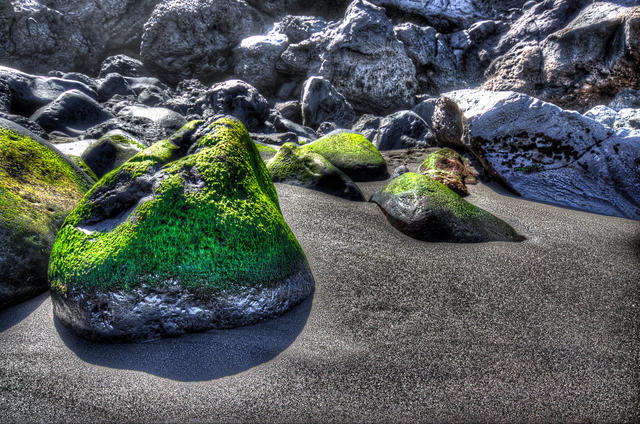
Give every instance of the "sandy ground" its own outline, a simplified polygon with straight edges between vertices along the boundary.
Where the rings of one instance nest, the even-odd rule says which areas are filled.
[[[317,284],[314,296],[286,315],[251,327],[197,334],[144,344],[106,345],[80,340],[54,320],[48,294],[0,313],[0,422],[82,422],[323,421],[538,421],[640,421],[640,223],[529,202],[511,196],[494,186],[472,186],[469,200],[501,217],[529,239],[523,243],[441,244],[418,242],[391,228],[375,204],[351,202],[306,189],[277,185],[284,215],[307,254]],[[360,184],[367,196],[385,183]]]

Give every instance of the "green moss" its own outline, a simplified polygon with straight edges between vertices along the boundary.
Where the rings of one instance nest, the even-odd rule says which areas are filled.
[[[344,132],[334,132],[311,143],[305,145],[301,147],[303,151],[318,153],[327,159],[335,166],[351,177],[358,180],[378,178],[387,174],[386,163],[383,157],[373,144],[360,134],[343,131]]]
[[[491,214],[466,201],[453,191],[441,183],[436,181],[429,177],[422,174],[414,173],[405,173],[394,179],[383,189],[382,193],[401,197],[405,196],[413,198],[417,196],[428,199],[430,207],[450,210],[456,217],[464,221],[475,219],[490,219],[495,218]]]
[[[145,147],[143,144],[128,137],[118,130],[114,130],[109,132],[101,137],[100,136],[100,140],[111,140],[115,144],[128,145],[132,145],[139,149],[144,149]]]
[[[449,148],[443,148],[437,150],[429,155],[420,167],[419,172],[428,176],[442,183],[459,194],[464,195],[468,194],[467,188],[465,183],[475,183],[477,174],[471,165],[469,160],[454,150]]]
[[[159,142],[140,153],[102,179],[84,198],[82,204],[70,214],[59,234],[53,249],[49,266],[49,279],[52,288],[62,293],[75,287],[91,290],[130,289],[144,283],[154,285],[177,284],[200,291],[234,290],[243,287],[276,285],[299,270],[301,262],[306,260],[296,239],[282,217],[276,192],[268,172],[244,126],[238,121],[222,118],[204,130],[200,122],[189,124],[171,138]],[[111,228],[96,229],[88,225],[103,209],[97,204],[98,194],[118,184],[132,184],[136,176],[158,177],[158,182],[152,193],[130,215]],[[196,131],[207,135],[198,138],[185,157],[183,139]]]
[[[254,142],[259,153],[263,160],[267,161],[277,154],[278,150],[277,151],[274,147],[258,142]]]
[[[279,182],[288,181],[292,181],[304,183],[312,181],[326,174],[340,172],[326,159],[321,155],[311,152],[305,152],[293,143],[285,143],[274,157],[267,163],[267,167],[274,181]]]
[[[90,169],[82,159],[81,157],[76,156],[72,155],[68,155],[69,159],[70,159],[83,171],[92,178],[94,182],[98,180],[99,179],[97,175]]]

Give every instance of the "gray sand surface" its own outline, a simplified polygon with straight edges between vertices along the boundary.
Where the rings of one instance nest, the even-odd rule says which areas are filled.
[[[283,213],[306,253],[317,283],[314,297],[280,318],[249,327],[191,335],[143,344],[107,345],[81,341],[53,319],[50,299],[46,294],[0,313],[0,422],[110,422],[295,421],[412,421],[640,421],[640,223],[525,201],[488,185],[471,186],[471,201],[504,219],[529,240],[521,243],[438,244],[415,241],[392,228],[375,204],[353,202],[301,188],[277,184]],[[359,184],[367,197],[385,183]]]

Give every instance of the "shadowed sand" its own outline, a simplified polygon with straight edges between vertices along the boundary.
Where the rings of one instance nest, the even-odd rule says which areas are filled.
[[[0,340],[0,421],[260,421],[530,421],[636,421],[640,419],[640,223],[525,201],[485,185],[471,186],[470,200],[506,221],[529,239],[521,243],[438,244],[413,241],[390,226],[375,204],[352,202],[298,187],[277,185],[283,213],[307,254],[317,284],[314,298],[277,320],[237,330],[191,335],[154,344],[109,346],[83,342],[55,323],[47,295],[1,313]],[[385,182],[359,184],[367,197]]]

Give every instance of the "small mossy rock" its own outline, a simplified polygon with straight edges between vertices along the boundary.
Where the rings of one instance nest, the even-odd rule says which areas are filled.
[[[361,134],[338,130],[310,143],[304,145],[303,150],[320,154],[335,166],[356,181],[376,180],[386,178],[388,174],[386,162],[374,145]]]
[[[372,196],[371,200],[379,206],[393,226],[409,236],[424,241],[445,242],[519,241],[523,239],[506,223],[488,212],[469,203],[447,187],[427,176],[416,173],[404,173],[388,183],[386,187]]]
[[[292,143],[287,143],[280,147],[278,153],[266,164],[274,182],[279,182],[311,188],[351,200],[363,201],[364,197],[359,189],[352,179],[333,165],[325,158],[319,154],[303,150],[299,147]]]
[[[473,184],[477,183],[477,172],[472,166],[469,160],[454,150],[449,148],[442,148],[430,154],[420,167],[419,172],[430,177],[446,186],[457,193],[463,196],[468,194],[468,192],[466,184]]]
[[[76,166],[46,142],[23,128],[9,122],[0,119],[0,241],[0,309],[19,302],[47,290],[47,270],[49,255],[58,230],[67,214],[75,207],[92,183]]]
[[[249,324],[282,313],[303,300],[313,291],[314,282],[303,251],[282,216],[275,188],[267,170],[244,126],[233,118],[221,118],[209,125],[193,120],[171,137],[155,143],[100,180],[67,219],[59,233],[51,255],[49,274],[55,316],[79,334],[89,339],[128,340],[150,339],[213,328],[225,328]]]
[[[70,159],[95,182],[98,181],[98,177],[88,165],[84,162],[82,158],[78,156],[68,155],[67,155],[69,159]]]
[[[128,137],[126,133],[118,130],[113,130],[104,135],[96,142],[87,148],[83,153],[81,158],[92,171],[100,178],[112,170],[120,166],[139,152],[144,149],[144,146]]]
[[[275,148],[267,144],[262,143],[254,140],[254,142],[259,153],[261,157],[265,162],[269,160],[275,156],[277,154],[278,150]]]

